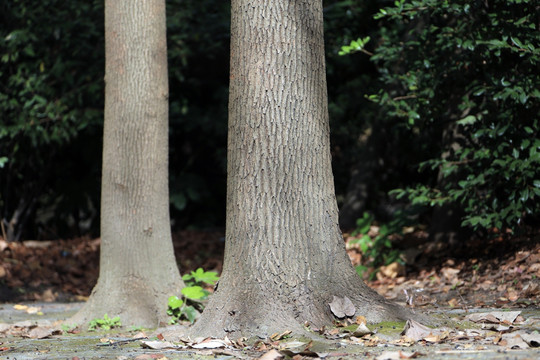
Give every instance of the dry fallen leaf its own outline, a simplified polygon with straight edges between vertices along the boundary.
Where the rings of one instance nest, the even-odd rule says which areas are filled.
[[[41,307],[28,307],[26,310],[27,313],[30,314],[38,314],[43,315],[43,313],[41,311]]]
[[[432,329],[417,322],[415,320],[409,319],[406,324],[404,329],[401,334],[408,338],[418,341],[423,339],[428,336],[432,335],[433,330]]]
[[[512,324],[516,319],[520,315],[521,311],[490,311],[492,312],[470,314],[465,317],[465,319],[474,322],[488,322],[497,324],[498,323]]]
[[[376,357],[376,360],[396,360],[414,358],[418,357],[420,355],[418,352],[414,352],[394,351],[384,351],[382,354]]]
[[[363,316],[357,316],[355,322],[355,323],[360,325],[361,324],[366,324],[367,322],[366,318]]]
[[[356,309],[354,305],[351,300],[347,297],[340,298],[336,296],[333,296],[333,300],[329,305],[332,312],[337,318],[352,317],[356,313]]]
[[[521,338],[531,347],[540,347],[540,333],[537,331],[530,333],[520,332],[522,331],[518,332]]]
[[[350,336],[361,337],[365,335],[370,334],[373,332],[366,326],[365,322],[360,324],[354,324],[343,328],[343,332],[351,333],[349,334],[352,335]]]
[[[28,332],[28,337],[32,339],[42,339],[47,338],[52,335],[55,334],[56,330],[51,328],[43,327],[39,326],[32,329]]]
[[[379,271],[376,275],[379,275],[379,272],[385,276],[389,278],[394,279],[401,275],[405,274],[405,266],[397,262],[394,262],[386,266],[381,266]]]
[[[281,353],[274,349],[272,349],[257,359],[262,360],[277,360],[282,359],[285,357]]]
[[[273,341],[278,341],[285,338],[293,332],[291,330],[287,330],[282,333],[275,333],[270,336],[270,339]]]
[[[525,349],[529,348],[529,345],[524,341],[520,335],[521,334],[513,333],[502,334],[502,339],[499,343],[499,344],[511,349]]]
[[[185,348],[185,347],[173,344],[173,343],[165,341],[148,341],[145,340],[141,341],[141,347],[155,350],[172,349],[180,349]]]
[[[210,349],[223,348],[228,346],[229,345],[227,341],[220,339],[216,339],[208,338],[210,339],[206,339],[199,343],[191,345],[192,348],[199,349]]]

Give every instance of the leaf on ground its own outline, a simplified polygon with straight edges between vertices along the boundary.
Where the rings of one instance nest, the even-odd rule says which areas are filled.
[[[298,348],[303,346],[308,345],[308,342],[295,340],[291,340],[291,341],[284,342],[280,344],[280,348],[287,349],[291,349]]]
[[[48,327],[41,327],[39,326],[34,328],[29,331],[27,336],[23,336],[33,339],[42,339],[50,337],[52,335],[60,333],[57,329],[55,329]]]
[[[360,337],[365,336],[363,335],[371,334],[372,332],[366,325],[365,323],[361,323],[359,324],[355,324],[347,326],[343,328],[343,332],[346,332],[351,334],[351,336]]]
[[[0,333],[2,333],[6,332],[11,328],[11,324],[4,323],[0,323]]]
[[[540,347],[540,333],[536,331],[532,333],[530,333],[520,332],[522,331],[518,332],[521,338],[531,347]]]
[[[505,333],[507,334],[503,334],[501,339],[498,344],[507,348],[512,349],[525,349],[529,348],[529,346],[518,333]]]
[[[303,341],[293,340],[280,344],[280,352],[285,355],[289,357],[294,359],[307,357],[322,358],[327,353],[319,353],[315,352],[310,349],[313,345],[313,341],[307,342]]]
[[[142,340],[141,343],[141,347],[155,350],[172,349],[182,349],[186,348],[184,346],[176,345],[170,342],[164,341],[152,341]]]
[[[257,359],[262,360],[277,360],[282,359],[285,357],[280,352],[274,349],[272,349],[264,354],[260,357]]]
[[[208,339],[205,339],[201,342],[194,344],[191,345],[192,348],[199,349],[211,349],[224,348],[232,344],[231,343],[228,339],[224,340],[220,339],[206,338]]]
[[[167,360],[168,358],[163,354],[143,354],[134,358],[134,360]]]
[[[43,312],[41,312],[41,307],[29,307],[26,309],[26,313],[30,314],[34,314],[43,315]]]
[[[13,324],[12,326],[14,327],[23,328],[29,328],[36,325],[35,324],[35,323],[30,320],[25,320]]]
[[[282,333],[275,333],[270,336],[270,339],[273,341],[278,341],[285,338],[289,336],[292,332],[291,330],[287,330]]]
[[[415,358],[421,355],[420,353],[416,352],[394,351],[384,351],[382,354],[376,357],[376,360],[395,360],[406,359]]]
[[[466,316],[465,319],[477,323],[481,322],[485,322],[497,324],[501,323],[508,324],[508,325],[513,323],[519,315],[520,315],[521,311],[491,311],[491,312],[471,314]]]
[[[440,271],[449,283],[454,284],[458,283],[459,279],[457,275],[462,270],[455,268],[447,267],[443,267]]]
[[[378,276],[380,272],[380,274],[392,279],[394,279],[405,274],[405,266],[397,262],[394,262],[386,266],[381,266],[378,273],[376,275]]]
[[[336,296],[333,296],[333,300],[329,305],[332,312],[337,318],[352,317],[356,313],[356,309],[354,305],[351,300],[347,297],[340,298]]]
[[[415,320],[409,319],[407,321],[403,331],[402,330],[401,334],[411,339],[418,341],[423,339],[431,335],[432,335],[433,329],[432,329],[417,322]]]

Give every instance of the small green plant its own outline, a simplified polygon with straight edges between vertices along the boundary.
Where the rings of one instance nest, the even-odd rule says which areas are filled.
[[[73,330],[77,328],[77,325],[73,324],[63,324],[62,323],[61,328],[64,334],[65,333],[69,333],[73,331]]]
[[[369,259],[369,263],[356,266],[357,273],[362,276],[364,272],[371,268],[375,269],[381,266],[390,264],[396,261],[401,261],[400,257],[400,253],[397,249],[392,249],[392,244],[390,238],[390,234],[402,234],[403,216],[399,216],[388,224],[384,224],[379,227],[378,234],[372,237],[368,235],[374,221],[374,216],[366,211],[361,218],[357,219],[357,228],[351,235],[359,238],[350,242],[353,244],[358,244],[363,255]],[[375,275],[374,271],[371,276]]]
[[[110,318],[106,313],[102,319],[98,318],[94,319],[90,322],[88,330],[91,331],[95,331],[99,329],[104,330],[109,330],[116,327],[120,327],[121,326],[121,322],[120,317],[117,316],[113,318]]]
[[[208,285],[214,285],[219,279],[217,272],[205,271],[201,268],[199,268],[195,271],[193,271],[189,274],[185,274],[182,278],[186,285],[181,291],[181,297],[173,295],[168,298],[168,309],[167,313],[172,317],[170,321],[171,324],[175,324],[182,320],[188,320],[191,324],[195,321],[204,308],[203,301],[207,299],[210,292],[206,290],[201,286]]]

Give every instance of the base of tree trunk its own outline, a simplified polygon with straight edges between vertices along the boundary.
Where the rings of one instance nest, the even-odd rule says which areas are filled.
[[[343,279],[322,289],[310,288],[308,284],[298,287],[290,287],[285,284],[273,284],[271,288],[264,288],[262,284],[241,285],[222,283],[227,280],[222,278],[217,290],[211,298],[200,319],[189,331],[192,338],[201,336],[222,338],[226,336],[232,339],[257,336],[264,338],[274,333],[289,330],[296,334],[305,335],[307,326],[311,329],[319,329],[324,326],[332,326],[334,320],[338,320],[332,312],[329,305],[334,296],[349,298],[355,306],[356,310],[355,316],[364,316],[368,323],[376,323],[384,321],[405,321],[409,319],[415,319],[424,323],[432,323],[425,316],[415,313],[411,310],[397,305],[388,301],[364,284],[358,275],[345,289]]]
[[[113,282],[98,282],[87,302],[78,313],[66,321],[67,324],[75,324],[79,326],[87,326],[92,319],[101,318],[106,314],[111,318],[119,315],[122,326],[139,326],[147,328],[155,328],[159,326],[165,326],[170,318],[167,314],[167,303],[168,297],[174,294],[180,294],[181,286],[181,281],[177,284],[166,283],[147,280],[137,280],[132,278]]]

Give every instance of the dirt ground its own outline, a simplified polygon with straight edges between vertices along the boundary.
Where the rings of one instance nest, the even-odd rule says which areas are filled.
[[[538,307],[540,294],[540,234],[509,238],[495,237],[489,240],[472,239],[458,249],[450,249],[438,244],[427,243],[427,235],[420,230],[397,242],[404,255],[405,265],[394,263],[381,268],[377,275],[364,274],[364,278],[370,286],[386,297],[415,306],[448,307],[461,309],[489,307]],[[100,239],[80,238],[67,240],[45,241],[25,241],[21,243],[7,243],[0,238],[0,302],[42,301],[47,302],[84,301],[97,281],[99,265],[99,251]],[[173,235],[175,254],[182,273],[200,268],[221,272],[224,246],[224,235],[222,231],[180,231]],[[349,257],[355,266],[365,262],[358,246],[353,245],[354,237],[345,234]]]
[[[97,281],[100,239],[83,238],[45,242],[29,241],[21,243],[7,243],[0,238],[0,359],[118,359],[251,358],[274,359],[285,357],[296,359],[321,358],[344,358],[393,359],[416,358],[443,359],[536,359],[540,358],[540,309],[540,245],[538,234],[514,238],[495,236],[488,240],[473,239],[458,249],[447,249],[443,245],[428,243],[426,234],[419,231],[406,238],[398,239],[405,265],[394,263],[384,267],[376,274],[365,274],[366,282],[381,294],[405,306],[446,318],[453,326],[430,330],[413,341],[401,332],[405,324],[383,324],[380,328],[370,328],[370,333],[361,335],[343,330],[356,324],[342,323],[332,329],[320,330],[321,341],[313,343],[284,336],[249,344],[226,339],[225,343],[212,343],[202,339],[189,341],[178,336],[179,330],[159,329],[155,332],[137,329],[95,333],[74,333],[57,321],[68,317],[78,309]],[[182,231],[174,234],[175,253],[182,273],[201,268],[221,272],[224,243],[223,231]],[[349,256],[355,265],[366,262],[350,235],[345,234]],[[486,314],[486,318],[478,323],[470,321],[469,316],[477,313]],[[520,313],[514,319],[498,318],[499,311],[509,314]]]

